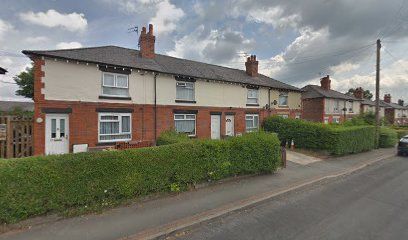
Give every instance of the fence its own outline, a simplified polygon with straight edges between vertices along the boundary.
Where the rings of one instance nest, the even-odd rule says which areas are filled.
[[[33,124],[33,118],[25,116],[0,116],[0,158],[17,158],[29,156],[33,154],[32,134]]]

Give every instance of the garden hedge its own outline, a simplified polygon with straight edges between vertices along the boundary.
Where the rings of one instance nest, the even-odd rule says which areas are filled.
[[[364,126],[353,126],[331,125],[306,121],[295,119],[284,119],[277,116],[266,118],[263,124],[264,129],[269,132],[273,132],[277,133],[280,140],[289,142],[293,140],[296,147],[301,148],[317,150],[325,150],[334,155],[341,155],[350,153],[354,153],[371,150],[375,147],[375,128],[372,126],[362,125]]]
[[[121,151],[111,151],[45,156],[31,157],[20,159],[0,160],[0,223],[11,223],[34,216],[50,213],[60,213],[70,209],[82,209],[86,207],[111,205],[123,200],[155,193],[186,190],[191,184],[243,174],[270,173],[276,170],[281,163],[280,148],[280,142],[275,134],[261,133],[250,133],[240,137],[236,137],[225,140],[201,140],[184,142],[170,145]]]
[[[379,143],[379,147],[382,148],[386,148],[395,147],[398,141],[398,135],[396,130],[389,128],[386,127],[382,127],[380,130]]]
[[[166,131],[163,131],[165,132],[161,133],[156,142],[157,146],[172,144],[190,141],[191,139],[187,136],[189,135],[185,134],[179,133],[174,130],[170,130]]]

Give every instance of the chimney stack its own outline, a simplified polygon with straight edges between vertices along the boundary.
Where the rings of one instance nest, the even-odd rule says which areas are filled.
[[[321,82],[321,87],[326,90],[330,90],[331,88],[331,81],[329,77],[329,75],[328,75],[325,77],[321,78],[320,84]]]
[[[354,92],[354,96],[359,99],[363,99],[364,97],[364,89],[363,91],[362,87],[357,87],[359,88],[356,88]]]
[[[256,55],[251,55],[251,56],[247,58],[247,60],[245,64],[246,68],[246,72],[249,76],[254,77],[258,76],[258,61],[256,59]]]
[[[400,106],[404,106],[404,100],[400,99],[399,98],[398,103]]]
[[[391,95],[389,94],[385,94],[384,97],[384,102],[389,103],[391,103]]]
[[[151,59],[155,57],[155,37],[153,34],[153,25],[151,24],[149,24],[149,32],[146,33],[146,27],[143,27],[139,38],[140,56],[144,58],[149,58]]]

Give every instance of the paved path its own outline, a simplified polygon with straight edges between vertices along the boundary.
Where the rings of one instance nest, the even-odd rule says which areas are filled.
[[[320,161],[324,160],[323,159],[310,156],[297,152],[289,150],[287,150],[287,159],[288,161],[302,165],[306,165]]]
[[[222,239],[226,240],[253,239],[307,240],[324,239],[351,239],[394,240],[408,239],[408,158],[394,157],[389,161],[385,161],[368,167],[349,176],[342,177],[336,181],[330,180],[323,184],[315,184],[296,192],[285,194],[262,203],[197,226],[177,233],[165,239]]]
[[[66,240],[70,239],[105,240],[110,240],[127,237],[148,229],[204,212],[254,196],[296,185],[312,179],[336,173],[379,159],[395,154],[395,149],[382,149],[314,163],[305,166],[288,162],[287,168],[275,174],[252,177],[220,184],[190,192],[183,193],[176,196],[168,197],[126,207],[117,208],[99,215],[90,215],[66,219],[33,227],[19,232],[8,233],[0,235],[0,239],[28,239],[32,240],[43,239],[53,239]]]

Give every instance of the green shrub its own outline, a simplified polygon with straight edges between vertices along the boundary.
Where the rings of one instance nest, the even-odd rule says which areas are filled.
[[[158,137],[156,145],[157,144],[158,146],[162,145],[165,145],[177,143],[189,141],[191,139],[185,134],[179,133],[174,130],[167,130],[169,131],[165,131]]]
[[[330,154],[339,155],[367,151],[374,148],[375,141],[375,128],[372,126],[353,126],[331,125],[311,122],[295,119],[285,119],[275,116],[265,119],[263,126],[266,131],[277,133],[280,140],[285,141],[289,141],[293,140],[296,146],[300,148],[319,150],[327,150]]]
[[[396,131],[396,130],[390,128],[384,127],[383,126],[380,130],[379,142],[379,146],[380,148],[384,148],[395,147],[398,141],[398,135]]]
[[[398,136],[398,140],[399,139],[407,135],[408,135],[408,126],[394,126],[392,127],[395,131],[396,130]]]
[[[0,223],[11,223],[34,216],[52,212],[56,213],[66,211],[66,209],[80,209],[86,206],[105,206],[123,200],[154,193],[165,192],[177,192],[185,190],[192,184],[243,174],[269,173],[275,171],[281,162],[279,140],[275,134],[259,133],[250,133],[240,137],[236,137],[225,140],[203,140],[191,141],[156,147],[127,150],[31,157],[20,159],[0,160]]]

